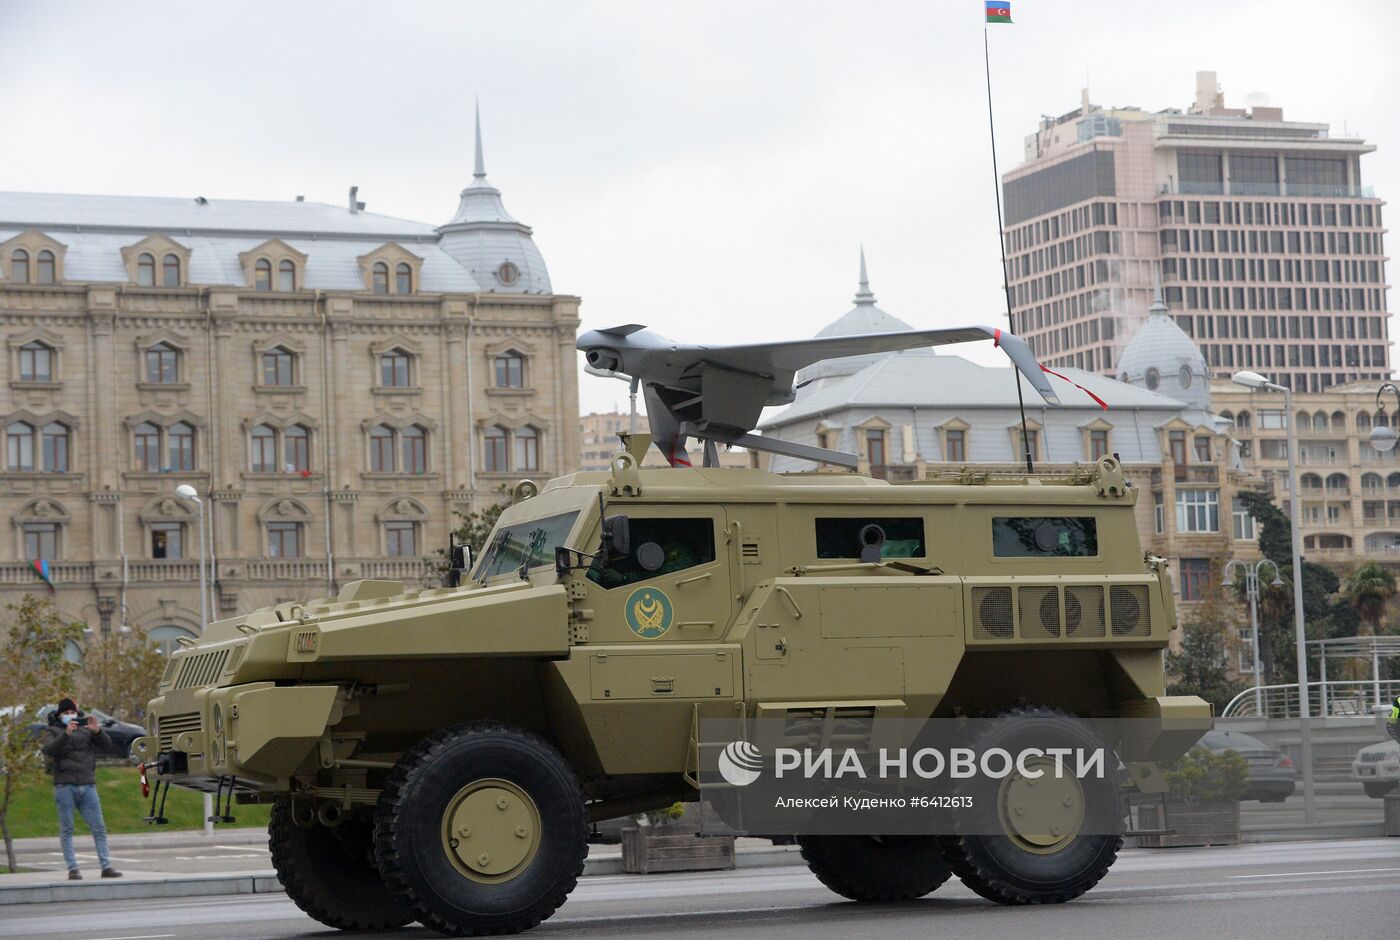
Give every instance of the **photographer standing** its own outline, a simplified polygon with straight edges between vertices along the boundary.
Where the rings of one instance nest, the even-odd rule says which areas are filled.
[[[103,878],[116,878],[122,875],[111,867],[106,830],[96,786],[96,759],[101,746],[102,729],[93,716],[82,716],[72,699],[63,698],[50,718],[42,749],[49,760],[49,770],[53,777],[60,828],[60,841],[70,880],[82,880],[73,846],[74,810],[80,813],[93,835]]]

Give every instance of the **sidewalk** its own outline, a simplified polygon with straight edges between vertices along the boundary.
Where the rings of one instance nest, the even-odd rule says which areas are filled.
[[[69,881],[55,838],[15,840],[20,866],[44,869],[0,876],[0,905],[82,900],[113,900],[274,893],[282,892],[266,849],[267,833],[261,829],[216,829],[211,838],[196,830],[175,832],[111,836],[109,843],[114,865],[123,871],[122,879],[100,880],[90,838],[80,834],[74,841],[85,876],[81,882]],[[801,864],[797,846],[774,846],[766,839],[740,838],[736,845],[736,868],[746,868]],[[584,876],[617,875],[623,870],[620,845],[590,845]]]

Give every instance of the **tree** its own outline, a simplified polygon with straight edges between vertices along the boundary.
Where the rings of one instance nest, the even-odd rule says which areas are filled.
[[[138,720],[144,716],[147,705],[157,692],[157,686],[168,660],[149,640],[143,628],[133,626],[102,633],[92,634],[86,645],[78,683],[81,702],[127,720]]]
[[[38,776],[43,763],[42,754],[29,729],[41,707],[58,700],[71,690],[76,666],[66,656],[69,645],[82,638],[82,625],[64,623],[54,610],[49,599],[26,594],[18,604],[8,605],[10,622],[5,632],[6,642],[0,653],[0,737],[0,832],[3,836],[8,864],[12,872],[17,866],[9,825],[8,814],[13,795],[22,783]]]
[[[1217,715],[1244,686],[1230,678],[1226,665],[1231,655],[1232,640],[1239,632],[1238,617],[1217,591],[1210,591],[1201,605],[1188,615],[1182,626],[1182,652],[1166,654],[1166,671],[1171,679],[1165,691],[1170,695],[1197,695],[1214,705]],[[1214,581],[1219,584],[1218,566]]]
[[[1366,562],[1345,580],[1342,589],[1343,596],[1361,621],[1368,623],[1372,636],[1381,634],[1381,622],[1389,599],[1397,594],[1396,579],[1391,572],[1375,562]]]

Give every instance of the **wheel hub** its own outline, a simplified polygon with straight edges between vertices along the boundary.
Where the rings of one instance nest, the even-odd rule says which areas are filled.
[[[491,778],[475,781],[462,788],[449,802],[443,814],[443,847],[456,868],[467,877],[479,882],[494,883],[510,880],[526,868],[538,850],[541,832],[539,813],[532,799],[521,788],[506,780]]]
[[[1055,762],[1047,758],[1028,761],[1026,769],[1042,771],[1039,777],[1025,776],[1015,771],[1002,782],[999,795],[999,812],[1003,828],[1007,835],[1024,850],[1041,854],[1049,854],[1059,850],[1076,838],[1084,822],[1084,792],[1079,780],[1071,774],[1055,775]]]

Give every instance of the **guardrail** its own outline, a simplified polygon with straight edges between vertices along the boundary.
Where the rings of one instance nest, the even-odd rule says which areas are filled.
[[[1308,682],[1309,714],[1313,717],[1355,715],[1370,715],[1372,706],[1390,703],[1400,691],[1400,680],[1328,680]],[[1275,719],[1299,718],[1298,685],[1293,683],[1252,687],[1236,695],[1221,712],[1221,718],[1257,717]]]

